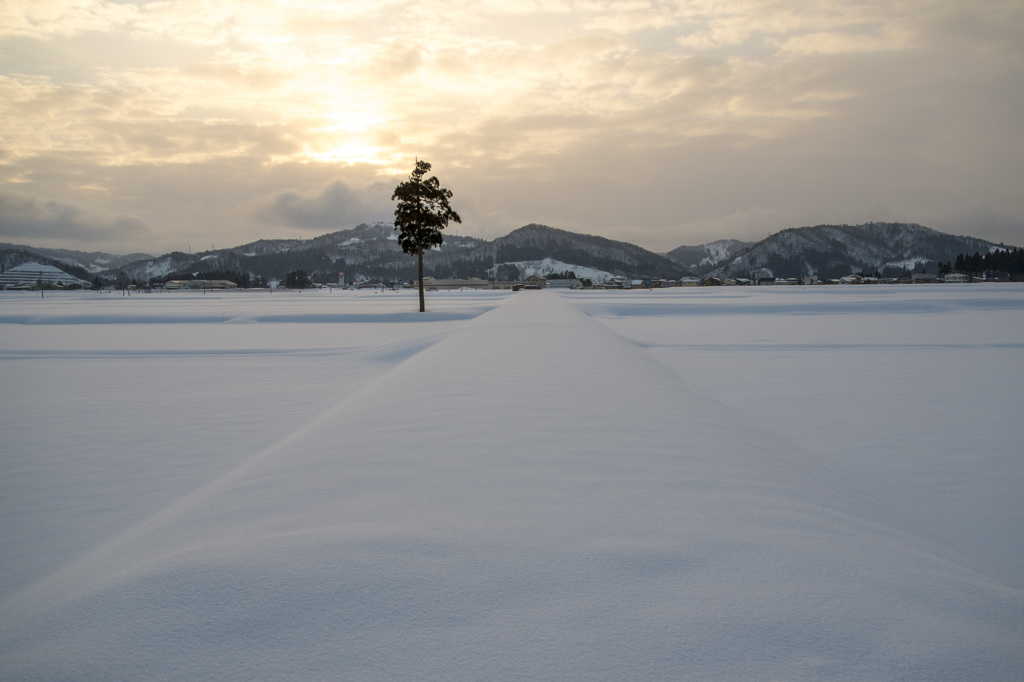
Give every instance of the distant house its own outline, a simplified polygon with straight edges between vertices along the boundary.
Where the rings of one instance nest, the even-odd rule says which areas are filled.
[[[220,280],[199,279],[195,280],[171,280],[166,282],[164,286],[165,290],[177,290],[186,289],[190,290],[225,289],[236,289],[238,286],[235,282],[227,280]]]
[[[960,273],[952,272],[945,275],[943,279],[944,283],[967,283],[968,281],[967,275]]]
[[[426,277],[423,284],[431,289],[443,290],[470,289],[488,289],[493,288],[491,281],[479,278],[459,279],[437,279]]]
[[[547,280],[545,277],[538,275],[531,275],[525,279],[525,288],[545,288],[547,284]]]
[[[51,265],[45,265],[33,262],[29,262],[16,266],[0,274],[0,288],[7,289],[26,289],[40,284],[61,287],[69,287],[76,286],[83,287],[92,286],[87,282],[77,278]]]
[[[935,283],[939,281],[937,274],[917,273],[912,273],[911,278],[911,283]]]
[[[546,279],[546,287],[549,288],[576,289],[581,289],[583,286],[581,280],[577,279]]]

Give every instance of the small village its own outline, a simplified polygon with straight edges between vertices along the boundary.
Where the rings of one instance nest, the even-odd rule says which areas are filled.
[[[423,278],[426,290],[524,290],[561,289],[644,290],[683,287],[831,285],[922,284],[960,284],[1010,280],[991,276],[982,277],[953,272],[942,275],[927,273],[909,273],[903,277],[889,278],[853,274],[836,279],[822,279],[815,275],[802,278],[775,278],[770,271],[763,270],[752,273],[750,278],[687,277],[677,279],[651,278],[636,279],[614,276],[600,282],[587,278],[558,277],[549,278],[536,274],[519,281],[476,278],[450,279]],[[96,289],[95,284],[75,277],[54,266],[31,262],[11,268],[0,274],[0,290],[67,290]],[[235,281],[220,279],[174,279],[161,283],[146,284],[130,283],[123,288],[133,291],[229,290],[242,288]],[[351,289],[391,289],[415,288],[419,282],[398,280],[386,282],[368,280],[349,282],[340,277],[337,283],[326,284],[309,281],[307,286],[289,287],[283,282],[272,281],[262,289],[312,288]]]

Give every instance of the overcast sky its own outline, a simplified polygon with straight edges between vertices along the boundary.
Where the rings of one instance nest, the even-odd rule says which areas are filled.
[[[415,157],[429,161],[464,220],[457,233],[492,239],[530,222],[633,242],[657,251],[724,238],[759,240],[780,229],[825,223],[916,222],[941,230],[1024,246],[1024,4],[1019,0],[880,0],[873,2],[794,0],[420,0],[162,0],[8,0],[0,5],[0,241],[122,253],[217,248],[273,237],[309,237],[393,216],[392,189],[413,170]]]

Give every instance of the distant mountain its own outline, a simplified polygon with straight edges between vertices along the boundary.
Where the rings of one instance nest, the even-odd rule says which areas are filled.
[[[632,244],[589,235],[584,235],[536,224],[531,224],[518,229],[503,237],[496,239],[489,245],[495,268],[514,267],[521,263],[553,259],[565,264],[571,264],[591,268],[618,276],[675,278],[689,274],[688,269],[681,267],[670,259]]]
[[[709,272],[721,263],[727,261],[745,249],[750,247],[755,243],[729,239],[724,239],[697,246],[681,246],[666,253],[665,256],[683,268],[689,269],[701,274]]]
[[[129,279],[144,281],[205,273],[242,272],[268,279],[283,280],[289,271],[302,270],[311,273],[320,273],[325,280],[336,280],[338,272],[348,272],[351,266],[364,265],[373,270],[386,265],[403,255],[390,225],[382,223],[364,224],[352,229],[335,232],[312,239],[265,239],[226,249],[220,249],[191,254],[175,252],[155,258],[142,259],[124,266],[118,270]]]
[[[1000,247],[992,242],[970,237],[949,235],[915,224],[875,222],[857,226],[841,225],[823,225],[784,230],[750,246],[709,270],[707,274],[722,277],[753,277],[761,274],[781,278],[798,278],[816,274],[823,279],[837,278],[859,272],[895,276],[914,270],[936,272],[938,262],[952,262],[958,254],[987,253]]]
[[[0,272],[4,272],[18,266],[33,262],[58,268],[64,272],[84,281],[91,281],[94,275],[88,270],[79,264],[49,257],[43,254],[44,250],[23,246],[7,244],[0,244]]]
[[[413,280],[416,276],[415,260],[400,250],[393,226],[387,222],[361,225],[308,240],[289,239],[261,240],[235,247],[192,254],[178,252],[136,260],[109,272],[131,280],[145,281],[202,273],[243,272],[269,279],[283,280],[289,271],[305,270],[323,281],[336,280],[339,272],[344,272],[347,282],[359,277],[375,280]],[[531,224],[493,241],[446,234],[443,247],[424,253],[424,274],[437,278],[483,278],[518,279],[526,273],[571,269],[592,275],[598,274],[634,277],[677,277],[690,273],[666,257],[628,243]]]
[[[0,252],[12,252],[22,251],[36,256],[40,256],[58,263],[79,267],[84,271],[95,274],[117,269],[140,259],[152,258],[150,254],[139,253],[124,255],[118,255],[101,252],[85,252],[63,249],[41,248],[4,243],[0,243]]]
[[[984,240],[941,233],[916,224],[872,223],[858,226],[824,225],[784,230],[756,243],[727,239],[697,246],[683,246],[661,255],[629,243],[532,224],[492,241],[446,234],[443,246],[424,254],[424,274],[437,278],[494,278],[517,281],[529,275],[574,270],[578,276],[600,280],[610,276],[675,278],[696,274],[747,278],[755,274],[779,277],[803,277],[813,274],[832,279],[860,271],[894,276],[915,269],[935,272],[937,262],[955,261],[957,254],[988,253],[1000,247]],[[268,280],[283,280],[289,271],[304,270],[320,281],[337,281],[340,271],[348,282],[357,279],[410,281],[416,278],[415,260],[401,252],[392,224],[375,222],[309,239],[260,240],[232,248],[190,254],[175,252],[156,257],[140,254],[124,256],[0,244],[0,266],[7,268],[32,260],[55,265],[74,275],[91,281],[97,274],[110,280],[147,282],[203,274],[245,273]]]

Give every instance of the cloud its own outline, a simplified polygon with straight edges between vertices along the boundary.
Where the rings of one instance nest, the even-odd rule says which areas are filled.
[[[830,55],[863,52],[880,52],[905,49],[910,46],[914,35],[908,31],[892,26],[867,34],[834,31],[813,33],[792,37],[780,42],[771,41],[778,45],[778,54],[785,56],[797,56]]]
[[[313,195],[293,190],[281,190],[262,202],[254,211],[255,219],[271,224],[303,229],[337,230],[363,222],[378,220],[389,212],[385,199],[390,200],[390,191],[394,188],[384,183],[376,183],[359,191],[354,190],[340,180],[334,180]]]
[[[752,234],[815,221],[892,218],[937,222],[958,206],[983,206],[1008,219],[975,221],[986,229],[1009,231],[1024,208],[1017,185],[1024,170],[1019,112],[1024,104],[1018,76],[1024,64],[1024,6],[1009,0],[982,0],[969,6],[920,0],[808,3],[798,0],[532,0],[520,3],[471,0],[310,2],[118,3],[99,0],[42,0],[8,3],[0,10],[0,190],[35,199],[35,222],[74,230],[116,226],[117,216],[135,216],[153,229],[136,233],[181,250],[190,242],[247,240],[341,227],[391,216],[390,190],[421,156],[454,191],[466,232],[494,235],[533,220],[605,234],[643,236],[660,249],[730,228]],[[47,198],[79,214],[46,209]]]
[[[90,31],[109,31],[125,25],[140,16],[139,8],[133,5],[111,2],[84,2],[80,0],[12,0],[0,6],[0,36],[18,36],[44,39],[56,36],[71,36]]]
[[[1014,214],[1004,211],[998,211],[989,206],[978,205],[949,211],[932,217],[929,226],[953,234],[972,236],[984,235],[987,240],[1024,248],[1024,211]]]
[[[595,18],[584,23],[583,28],[594,31],[603,31],[626,34],[646,30],[654,30],[667,28],[676,25],[677,19],[669,7],[654,7],[646,3],[629,3],[629,5],[616,12],[603,11]]]
[[[86,215],[77,207],[60,201],[40,199],[34,196],[7,191],[0,191],[0,237],[7,240],[29,240],[34,244],[39,242],[62,243],[67,241],[118,244],[130,240],[138,240],[140,236],[147,237],[148,228],[143,221],[133,217],[123,216],[107,217]]]

